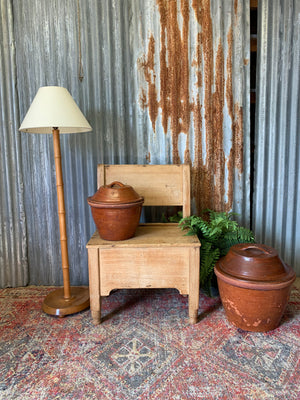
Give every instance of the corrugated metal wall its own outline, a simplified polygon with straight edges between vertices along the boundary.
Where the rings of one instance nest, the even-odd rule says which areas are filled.
[[[15,57],[16,51],[14,37],[13,14],[12,6],[10,1],[1,0],[0,5],[0,111],[1,115],[0,130],[0,239],[0,286],[9,286],[26,285],[28,281],[27,244],[25,211],[24,208],[24,196],[22,174],[20,138],[16,134],[19,122],[18,97],[16,86],[16,68]]]
[[[2,112],[1,136],[11,138],[19,163],[2,154],[2,165],[10,166],[20,178],[20,186],[13,177],[5,173],[5,180],[15,184],[6,189],[7,204],[13,200],[18,204],[11,212],[5,203],[1,203],[1,216],[12,215],[14,219],[13,230],[17,233],[24,227],[25,237],[12,239],[11,251],[26,261],[29,279],[21,279],[14,269],[26,270],[25,265],[17,264],[12,257],[3,261],[4,271],[13,271],[14,282],[3,276],[2,285],[39,284],[61,284],[62,280],[52,140],[51,136],[18,133],[17,129],[39,87],[45,85],[60,85],[68,88],[93,128],[93,133],[66,135],[61,137],[70,264],[72,284],[88,284],[86,243],[95,228],[85,199],[96,191],[96,163],[191,163],[193,170],[193,211],[197,212],[208,206],[217,209],[233,209],[241,214],[240,221],[248,226],[250,210],[249,196],[250,162],[249,115],[249,5],[247,0],[101,0],[26,0],[1,0],[2,32],[6,42],[1,46],[12,60],[12,65],[4,65],[1,76],[6,82],[6,92],[1,92],[2,105],[14,102],[16,112],[11,117]],[[10,22],[11,38],[5,30],[5,14],[11,12]],[[8,235],[2,227],[2,242],[8,243]],[[18,217],[18,207],[25,210],[23,219]],[[9,135],[5,127],[13,120]],[[6,255],[7,249],[2,246],[1,251]],[[25,227],[18,221],[26,221]]]
[[[249,61],[249,8],[248,1],[165,1],[147,2],[152,5],[143,14],[143,19],[138,22],[146,33],[142,35],[145,49],[139,59],[139,71],[141,75],[139,86],[141,106],[146,110],[149,116],[147,120],[149,158],[153,163],[166,162],[180,163],[185,162],[193,165],[192,182],[194,201],[194,211],[199,211],[208,207],[218,210],[229,210],[233,208],[241,215],[242,223],[249,223]]]
[[[284,259],[288,263],[300,274],[300,104],[300,2],[291,0],[264,0],[259,3],[258,40],[257,93],[256,121],[255,170],[253,222],[257,240],[275,247]]]

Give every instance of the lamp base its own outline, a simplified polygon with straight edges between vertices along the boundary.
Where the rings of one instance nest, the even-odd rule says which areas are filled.
[[[47,295],[43,303],[42,308],[45,313],[56,316],[61,317],[72,314],[77,313],[89,307],[90,303],[89,298],[89,289],[84,287],[71,287],[70,290],[71,295],[70,299],[64,299],[64,289],[62,288],[56,290]]]

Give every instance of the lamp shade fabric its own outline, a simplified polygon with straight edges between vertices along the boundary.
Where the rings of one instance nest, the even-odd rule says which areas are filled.
[[[54,127],[59,129],[60,133],[66,133],[87,132],[92,130],[90,125],[80,110],[67,89],[62,87],[51,86],[40,87],[19,129],[21,131],[32,133],[51,133]]]

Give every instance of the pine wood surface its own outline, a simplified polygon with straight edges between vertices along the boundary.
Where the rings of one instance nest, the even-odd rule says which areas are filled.
[[[120,181],[124,184],[132,186],[138,194],[144,197],[144,206],[183,206],[183,216],[189,215],[190,205],[190,185],[186,182],[190,182],[190,170],[188,165],[108,165],[100,164],[98,167],[97,179],[98,187],[109,184],[114,181]]]
[[[100,286],[102,295],[108,295],[112,289],[120,288],[177,288],[183,294],[189,294],[188,280],[186,278],[189,273],[189,264],[185,261],[189,260],[189,249],[181,247],[173,247],[168,249],[164,248],[155,249],[155,257],[154,257],[152,248],[135,248],[119,248],[101,249],[99,255],[100,261],[100,265],[105,265],[105,268],[100,268]]]
[[[119,247],[166,247],[171,245],[179,247],[200,247],[199,239],[195,236],[186,236],[184,232],[179,228],[178,224],[140,224],[136,231],[135,236],[130,239],[121,241],[108,241],[100,238],[98,231],[95,232],[87,244],[87,248],[98,247],[96,248]]]
[[[101,323],[101,296],[107,296],[113,289],[136,288],[177,288],[181,294],[189,295],[189,318],[191,323],[197,323],[199,296],[200,243],[197,236],[188,236],[179,228],[178,224],[165,223],[167,224],[143,224],[139,225],[134,236],[128,240],[116,241],[108,241],[100,238],[97,230],[87,244],[89,269],[90,307],[94,324]],[[190,215],[190,167],[186,165],[106,165],[100,164],[97,170],[97,179],[98,187],[116,181],[132,186],[138,194],[144,197],[145,201],[144,205],[178,205],[182,206],[184,216]]]

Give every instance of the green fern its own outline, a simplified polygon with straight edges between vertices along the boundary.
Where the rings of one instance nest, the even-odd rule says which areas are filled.
[[[205,210],[206,217],[195,216],[195,215],[181,219],[179,223],[182,230],[187,230],[186,235],[197,235],[201,243],[200,274],[200,285],[202,289],[206,294],[211,295],[211,284],[214,277],[214,266],[220,257],[225,256],[228,252],[231,246],[238,243],[251,243],[256,242],[252,231],[239,225],[233,218],[236,214],[232,212],[218,212],[211,210]]]
[[[200,286],[206,293],[210,293],[210,285],[214,272],[214,266],[220,257],[220,249],[216,248],[210,243],[207,241],[203,241],[201,248],[200,269],[201,273],[200,274]]]
[[[175,215],[169,217],[168,220],[170,222],[180,222],[183,216],[183,215],[182,211],[178,211]]]

